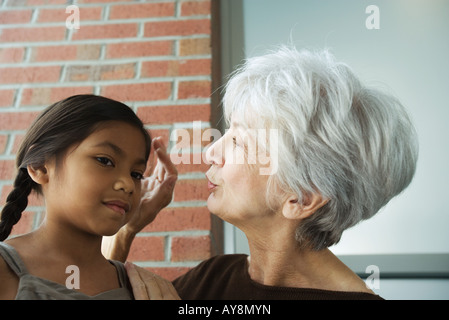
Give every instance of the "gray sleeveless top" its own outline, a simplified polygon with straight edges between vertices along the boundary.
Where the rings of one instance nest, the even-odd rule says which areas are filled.
[[[90,299],[95,300],[129,300],[133,299],[132,291],[128,289],[129,284],[125,268],[121,262],[110,260],[110,263],[114,265],[117,270],[120,286],[119,288],[103,292],[94,296],[90,296],[80,292],[70,289],[63,285],[46,279],[40,278],[29,273],[18,253],[13,247],[0,241],[0,254],[8,265],[15,273],[19,279],[19,285],[17,294],[15,300],[86,300]]]

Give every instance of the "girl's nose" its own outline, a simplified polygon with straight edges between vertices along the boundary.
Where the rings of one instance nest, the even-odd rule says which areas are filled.
[[[121,190],[128,194],[132,194],[134,192],[135,184],[133,179],[131,176],[131,175],[126,176],[125,174],[118,179],[117,180],[114,185],[114,190],[118,191]]]

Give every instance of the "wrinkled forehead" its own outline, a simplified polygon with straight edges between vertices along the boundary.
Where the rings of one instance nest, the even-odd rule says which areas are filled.
[[[233,106],[228,109],[226,115],[226,123],[229,128],[233,128],[242,130],[257,129],[268,129],[273,125],[267,118],[263,116],[263,112],[259,106],[259,108],[253,107],[251,104],[242,102],[243,103],[237,103]]]

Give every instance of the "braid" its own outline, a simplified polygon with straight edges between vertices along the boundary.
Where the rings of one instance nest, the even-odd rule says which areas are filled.
[[[11,232],[13,226],[20,220],[22,213],[27,206],[28,202],[28,196],[32,190],[34,181],[30,177],[26,169],[22,168],[19,171],[14,182],[14,188],[9,194],[7,198],[6,203],[1,213],[0,228],[0,241],[4,240],[8,237]]]

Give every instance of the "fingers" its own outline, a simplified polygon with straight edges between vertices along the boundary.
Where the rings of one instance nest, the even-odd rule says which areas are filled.
[[[176,300],[180,299],[179,296],[173,286],[169,281],[164,279],[157,275],[149,271],[134,265],[134,264],[127,262],[126,261],[125,266],[133,289],[133,293],[136,300]]]
[[[159,166],[158,175],[158,180],[163,181],[169,176],[173,176],[173,175],[177,176],[177,171],[176,167],[172,162],[169,155],[167,153],[166,148],[163,142],[161,137],[153,139],[153,145],[158,158],[157,166]]]
[[[134,298],[137,300],[150,300],[145,283],[141,279],[139,274],[135,268],[135,265],[128,262],[125,262],[125,267],[127,271],[128,277],[130,281],[133,290]]]
[[[168,154],[165,146],[163,142],[162,137],[157,137],[152,140],[152,149],[155,150],[151,153],[147,163],[147,167],[144,176],[148,176],[153,175],[158,172],[157,178],[162,181],[164,178],[162,175],[163,171],[159,173],[159,171],[164,170],[170,174],[177,174],[177,171]],[[156,166],[154,165],[156,160]]]

